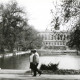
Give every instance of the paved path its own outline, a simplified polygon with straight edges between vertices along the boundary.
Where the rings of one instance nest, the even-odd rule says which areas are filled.
[[[55,79],[60,80],[60,79],[65,80],[71,80],[69,79],[75,80],[79,79],[80,80],[80,75],[56,75],[50,74],[52,75],[48,74],[42,74],[41,76],[37,75],[38,76],[34,77],[29,73],[24,73],[27,71],[25,70],[0,70],[0,80],[57,80]]]
[[[23,80],[56,80],[54,79],[61,80],[59,79],[68,80],[73,79],[74,80],[79,79],[80,80],[80,75],[49,75],[45,74],[40,76],[33,77],[30,75],[23,75],[9,74],[0,74],[0,79],[6,79],[4,80],[9,79],[7,80],[11,79],[9,80],[13,79],[18,80],[18,79],[21,80],[25,79]]]

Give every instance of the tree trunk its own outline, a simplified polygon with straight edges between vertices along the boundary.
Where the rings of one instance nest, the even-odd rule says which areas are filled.
[[[5,47],[1,46],[1,50],[0,50],[3,55],[4,53],[4,48]]]
[[[10,52],[13,52],[14,46],[12,45],[10,45]]]
[[[78,54],[78,48],[77,50],[77,56]]]

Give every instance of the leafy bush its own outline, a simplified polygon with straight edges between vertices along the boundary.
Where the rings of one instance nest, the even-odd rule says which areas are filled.
[[[58,69],[59,62],[58,64],[49,63],[48,65],[42,64],[41,63],[40,70],[48,70],[57,71]]]

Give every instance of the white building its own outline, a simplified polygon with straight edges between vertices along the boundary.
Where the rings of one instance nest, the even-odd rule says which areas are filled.
[[[70,32],[57,30],[49,31],[46,30],[45,32],[41,32],[40,31],[39,36],[41,36],[43,40],[42,47],[44,49],[55,49],[60,50],[58,49],[65,50],[67,48],[66,44],[68,40],[69,35],[68,37],[69,33]]]

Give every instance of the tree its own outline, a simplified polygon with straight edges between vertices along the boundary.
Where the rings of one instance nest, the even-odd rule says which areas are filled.
[[[70,48],[73,48],[77,50],[77,55],[78,53],[78,52],[80,49],[80,1],[78,0],[63,0],[63,5],[62,5],[64,13],[64,21],[66,21],[68,23],[71,19],[72,17],[73,19],[72,18],[73,22],[71,25],[74,23],[74,17],[76,20],[76,22],[72,27],[70,31],[69,40],[67,44]],[[78,19],[77,20],[77,18],[78,18]]]
[[[0,26],[1,34],[0,38],[2,36],[3,41],[2,39],[1,44],[1,48],[2,50],[5,45],[5,48],[9,49],[10,51],[14,51],[13,50],[15,47],[15,42],[16,42],[18,37],[17,37],[21,32],[23,29],[23,27],[27,25],[27,21],[25,17],[24,19],[25,15],[24,17],[25,13],[22,8],[18,7],[18,6],[17,2],[11,2],[5,5],[1,5],[0,12],[1,10],[1,17]]]
[[[60,25],[59,21],[59,17],[55,18],[55,23],[54,28],[55,30],[59,30],[59,25]]]
[[[80,22],[77,24],[76,25],[72,30],[70,34],[68,43],[67,43],[70,48],[73,48],[77,50],[77,55],[79,50],[80,52]]]
[[[0,51],[3,51],[4,53],[4,49],[7,49],[11,51],[12,53],[14,49],[18,49],[19,47],[24,50],[31,48],[29,47],[35,48],[39,48],[41,47],[42,39],[39,37],[37,35],[38,32],[34,29],[32,27],[34,26],[29,26],[27,20],[28,22],[28,18],[26,18],[26,14],[22,8],[18,6],[17,2],[13,1],[11,1],[11,2],[5,5],[1,4],[0,7],[0,13],[1,11],[0,15],[1,19],[0,17]]]
[[[59,25],[60,27],[60,14],[59,16],[60,12],[59,10],[60,6],[57,4],[57,0],[56,2],[56,6],[54,2],[56,1],[53,1],[54,7],[55,8],[55,12],[53,11],[54,9],[51,9],[52,18],[51,25],[53,28],[53,29],[58,30],[60,29]]]
[[[24,33],[24,40],[21,41],[25,43],[21,44],[25,47],[22,48],[26,49],[30,49],[37,48],[35,49],[40,48],[41,48],[42,44],[42,39],[39,35],[38,37],[38,33],[34,28],[30,27],[29,29],[25,30],[24,31],[23,35]],[[26,45],[23,45],[24,44]]]
[[[62,0],[63,2],[62,6],[63,12],[64,21],[68,22],[72,17],[77,17],[75,18],[79,17],[80,13],[80,1],[78,0]]]

